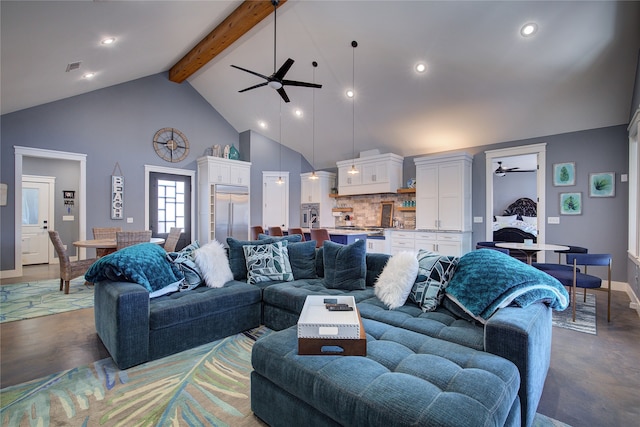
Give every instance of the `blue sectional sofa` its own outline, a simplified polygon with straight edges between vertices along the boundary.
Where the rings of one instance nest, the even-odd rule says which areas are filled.
[[[252,383],[252,409],[257,416],[273,424],[294,415],[288,412],[295,406],[303,418],[306,413],[317,422],[304,424],[329,425],[352,424],[337,416],[349,410],[331,407],[330,399],[315,406],[308,399],[278,385],[282,378],[274,379],[274,357],[284,357],[296,351],[295,326],[307,295],[353,295],[362,316],[368,340],[368,352],[390,345],[387,341],[395,341],[394,347],[408,345],[404,340],[417,343],[405,357],[430,354],[460,364],[459,358],[480,359],[485,373],[474,380],[473,369],[465,365],[465,388],[475,382],[470,393],[477,397],[496,396],[493,386],[502,390],[491,404],[497,406],[489,409],[476,419],[467,419],[463,425],[531,425],[542,391],[549,366],[551,346],[551,308],[539,301],[524,308],[512,306],[501,308],[483,324],[473,321],[450,304],[443,304],[434,311],[426,312],[411,302],[391,311],[376,297],[373,285],[391,257],[384,254],[366,254],[366,287],[358,290],[333,289],[325,280],[323,248],[315,252],[313,277],[284,281],[268,281],[250,285],[238,270],[238,260],[229,259],[235,278],[220,288],[199,287],[192,291],[176,293],[152,299],[140,285],[126,282],[102,281],[95,284],[95,321],[98,334],[118,366],[122,369],[174,353],[264,324],[275,332],[258,341],[254,347]],[[355,399],[350,409],[385,412],[379,397],[368,403],[366,397]],[[346,365],[336,371],[358,376],[358,369],[378,369],[381,361],[373,359],[369,364]],[[301,356],[307,358],[287,366],[309,375],[310,370],[303,365],[319,358],[327,361],[338,356]],[[443,373],[436,365],[431,369],[428,364],[412,375],[433,376],[435,382]],[[445,410],[453,416],[466,417],[462,408]],[[485,385],[484,374],[500,379]],[[354,385],[353,394],[365,385]],[[298,393],[306,393],[306,387],[300,386]],[[386,387],[376,385],[378,393]]]

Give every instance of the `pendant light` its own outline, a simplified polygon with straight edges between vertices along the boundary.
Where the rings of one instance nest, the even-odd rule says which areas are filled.
[[[279,176],[277,182],[276,180],[276,184],[280,185],[284,184],[284,180],[283,180],[281,172],[282,172],[282,100],[280,100],[279,107],[279,162]]]
[[[316,180],[320,178],[316,175],[315,164],[315,90],[312,93],[312,166],[313,170],[309,178],[311,180]],[[315,83],[315,70],[318,65],[319,64],[315,61],[312,62],[313,70],[313,83]]]
[[[355,102],[355,96],[356,98],[355,89],[355,49],[358,45],[357,41],[352,41],[351,45],[353,49],[352,54],[352,90],[351,88],[353,94],[352,99],[352,160],[353,158],[351,168],[348,172],[348,174],[358,174],[359,172],[355,165]]]

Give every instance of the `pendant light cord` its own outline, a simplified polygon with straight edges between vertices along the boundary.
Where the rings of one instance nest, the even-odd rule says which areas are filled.
[[[278,0],[272,0],[272,2],[274,6],[274,62],[273,67],[274,71],[274,75],[276,71],[276,60],[277,54],[276,56],[277,36],[277,10]]]

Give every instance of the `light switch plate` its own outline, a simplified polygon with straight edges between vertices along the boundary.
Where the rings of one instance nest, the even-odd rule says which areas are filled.
[[[628,180],[628,174],[621,174],[620,178],[621,180],[621,182],[627,182]]]
[[[64,215],[62,218],[63,221],[74,221],[74,216],[72,215]]]
[[[473,217],[473,222],[476,223],[482,223],[483,221],[483,217],[479,216],[475,217]]]
[[[548,217],[547,219],[549,224],[559,224],[560,222],[560,218],[558,217]]]
[[[127,217],[127,223],[133,223],[134,221],[133,222],[133,217]]]

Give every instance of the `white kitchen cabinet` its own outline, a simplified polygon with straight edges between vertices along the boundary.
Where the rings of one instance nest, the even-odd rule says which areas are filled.
[[[471,250],[471,232],[461,232],[457,233],[445,232],[432,232],[410,231],[395,230],[390,232],[391,238],[391,253],[392,255],[402,251],[412,251],[417,253],[420,250],[424,250],[437,253],[443,255],[460,257]]]
[[[250,173],[251,163],[242,161],[221,158],[210,156],[205,156],[197,159],[198,204],[198,240],[202,243],[207,243],[215,238],[214,195],[215,185],[232,185],[250,188]]]
[[[387,239],[377,239],[367,238],[366,245],[366,253],[380,253],[385,254],[389,253],[387,247]]]
[[[416,229],[440,231],[471,231],[472,227],[471,214],[471,182],[472,156],[462,152],[462,154],[428,156],[415,159],[416,169]]]
[[[402,231],[394,230],[390,232],[391,245],[390,252],[392,256],[400,252],[404,251],[408,251],[415,252],[414,243],[414,231]]]
[[[338,172],[338,187],[340,195],[350,195],[384,193],[389,193],[396,192],[397,188],[402,187],[402,173],[403,157],[394,154],[388,153],[337,162]],[[354,164],[359,173],[353,174],[348,173],[351,169]]]

